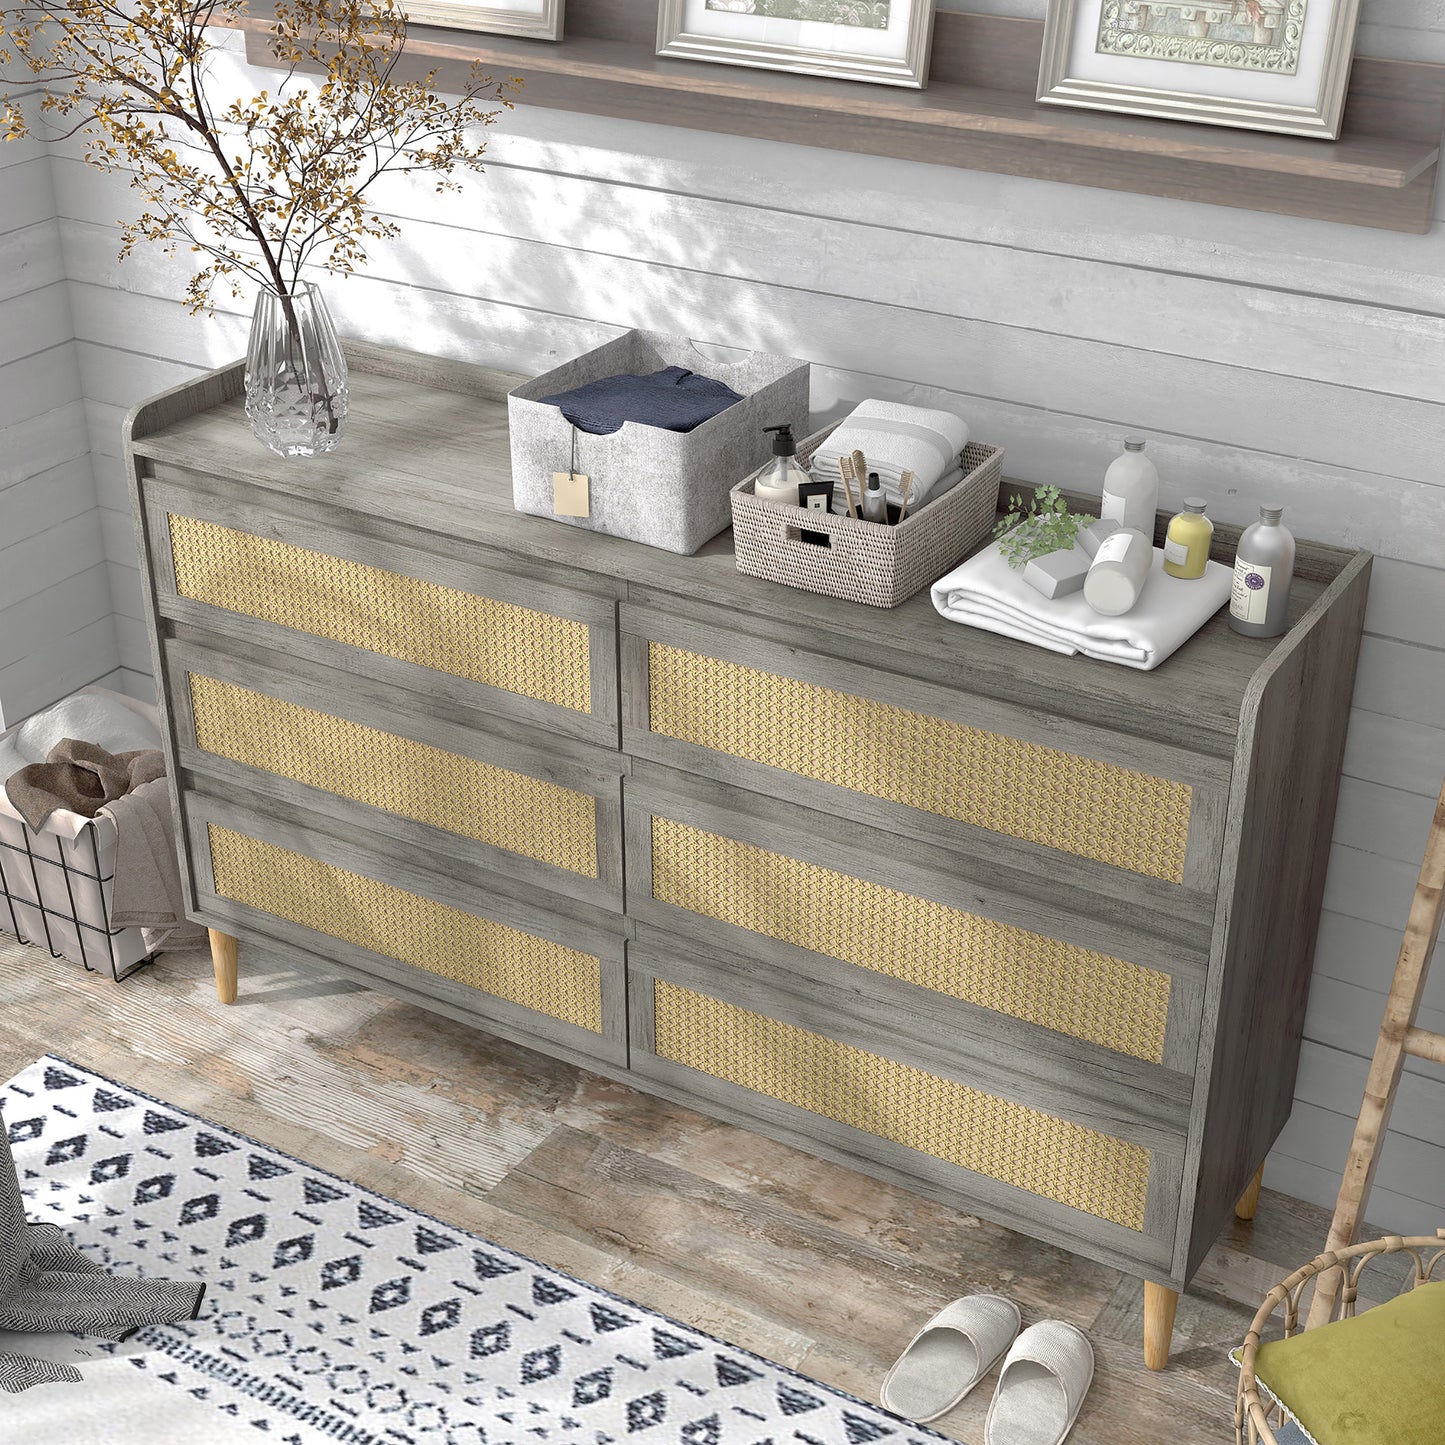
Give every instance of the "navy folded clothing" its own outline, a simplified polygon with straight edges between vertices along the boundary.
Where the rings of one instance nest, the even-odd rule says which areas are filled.
[[[567,420],[580,430],[595,434],[614,433],[627,421],[687,433],[743,398],[723,383],[676,365],[645,375],[620,374],[604,378],[565,392],[541,398],[540,403],[558,406]]]

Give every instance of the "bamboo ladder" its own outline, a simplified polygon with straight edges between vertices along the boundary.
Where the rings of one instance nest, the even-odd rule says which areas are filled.
[[[1391,988],[1329,1234],[1326,1253],[1352,1246],[1373,1181],[1379,1153],[1407,1055],[1445,1065],[1445,1036],[1416,1026],[1415,1022],[1445,911],[1445,790],[1442,786],[1407,922]],[[1343,1271],[1336,1266],[1319,1275],[1306,1328],[1328,1323],[1336,1311]]]

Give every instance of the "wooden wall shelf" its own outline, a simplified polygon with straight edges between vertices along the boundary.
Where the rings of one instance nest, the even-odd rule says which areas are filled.
[[[1430,229],[1445,110],[1445,66],[1361,58],[1355,62],[1342,137],[1336,142],[1037,105],[1034,98],[1042,33],[1041,22],[952,12],[937,15],[930,86],[920,91],[656,57],[652,5],[631,0],[568,0],[567,37],[559,44],[414,26],[408,48],[414,69],[436,68],[443,87],[474,61],[493,73],[524,76],[526,104],[1260,210],[1417,233]],[[248,57],[259,65],[271,62],[264,15],[246,19]]]

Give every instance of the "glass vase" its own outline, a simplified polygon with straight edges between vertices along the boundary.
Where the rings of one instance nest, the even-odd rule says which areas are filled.
[[[258,295],[251,329],[245,375],[246,410],[255,437],[282,456],[311,456],[331,451],[338,445],[348,414],[348,368],[321,292],[313,283],[300,283],[289,295],[264,287]]]

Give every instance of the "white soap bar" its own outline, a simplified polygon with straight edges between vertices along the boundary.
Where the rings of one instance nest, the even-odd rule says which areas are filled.
[[[1120,523],[1112,518],[1098,518],[1077,533],[1076,542],[1091,560],[1095,557],[1100,546],[1106,538],[1119,529]]]
[[[1081,590],[1090,566],[1090,557],[1075,545],[1033,558],[1026,563],[1022,579],[1047,598],[1059,598]]]

